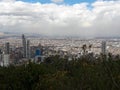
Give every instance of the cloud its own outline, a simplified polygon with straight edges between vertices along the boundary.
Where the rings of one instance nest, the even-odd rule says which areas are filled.
[[[94,8],[90,9],[86,6],[90,5],[87,3],[82,3],[71,5],[62,5],[52,4],[30,3],[19,1],[15,1],[13,2],[0,2],[0,29],[1,31],[20,32],[31,32],[43,34],[48,35],[55,35],[76,36],[85,37],[104,36],[119,36],[120,30],[119,31],[120,25],[119,26],[120,21],[120,2],[118,1],[97,1],[91,4],[91,6]]]
[[[64,0],[50,0],[55,3],[59,3],[64,2]]]
[[[0,2],[13,2],[17,0],[15,0],[0,0]]]

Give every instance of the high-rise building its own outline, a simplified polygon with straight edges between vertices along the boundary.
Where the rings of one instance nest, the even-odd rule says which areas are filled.
[[[3,66],[7,67],[7,65],[8,67],[10,63],[9,62],[9,57],[10,59],[9,54],[4,54],[3,57]]]
[[[0,48],[0,56],[2,54],[2,50]]]
[[[6,44],[5,42],[5,54],[10,54],[10,45],[8,41]]]
[[[30,41],[28,39],[27,41],[26,45],[27,43],[26,48],[26,58],[30,59],[29,58],[31,57],[30,52]]]
[[[39,63],[44,62],[45,56],[43,54],[43,48],[40,43],[36,49],[35,54],[35,63]]]
[[[35,56],[41,56],[41,51],[38,47],[38,49],[36,49]]]
[[[105,55],[106,53],[106,41],[102,41],[101,49],[101,53]]]
[[[3,54],[1,49],[0,52],[0,64],[1,66],[5,66],[6,67],[10,65],[10,60],[9,62],[10,58],[10,45],[8,41],[7,43],[6,41],[5,46]]]
[[[0,48],[0,66],[3,66],[1,65],[2,63],[2,50]]]
[[[23,57],[26,58],[26,39],[23,33],[22,37],[22,41],[23,49]]]
[[[43,53],[43,48],[41,44],[39,43],[37,50],[39,49],[40,51],[40,55],[44,54]]]

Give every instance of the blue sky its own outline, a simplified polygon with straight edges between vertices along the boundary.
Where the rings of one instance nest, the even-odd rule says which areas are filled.
[[[63,3],[71,5],[73,4],[85,2],[91,3],[97,1],[95,0],[64,0],[64,2]],[[43,4],[48,3],[52,3],[52,1],[50,0],[21,0],[21,1],[34,3],[37,2],[39,2]]]

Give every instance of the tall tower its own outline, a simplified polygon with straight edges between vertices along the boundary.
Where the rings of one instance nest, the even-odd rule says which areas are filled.
[[[26,56],[29,60],[30,56],[30,42],[31,41],[27,40],[26,47]]]
[[[5,52],[2,57],[3,62],[3,66],[7,67],[7,65],[8,67],[10,63],[9,59],[10,61],[10,46],[9,42],[6,42],[5,45]]]
[[[105,55],[106,53],[106,41],[102,41],[101,49],[101,53]]]
[[[8,41],[6,44],[5,42],[5,54],[10,54],[10,45]]]
[[[22,39],[23,51],[23,57],[27,58],[26,57],[26,39],[23,33],[22,35]]]

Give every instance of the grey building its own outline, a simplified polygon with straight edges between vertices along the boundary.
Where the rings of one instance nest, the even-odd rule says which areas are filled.
[[[26,58],[29,58],[27,59],[31,58],[30,51],[30,42],[31,41],[27,40],[26,47]]]
[[[22,37],[22,41],[23,49],[23,57],[26,58],[26,39],[23,33]]]
[[[101,53],[105,55],[106,53],[106,41],[102,41],[101,48]]]
[[[10,54],[10,44],[11,43],[7,42],[5,44],[5,54]]]

